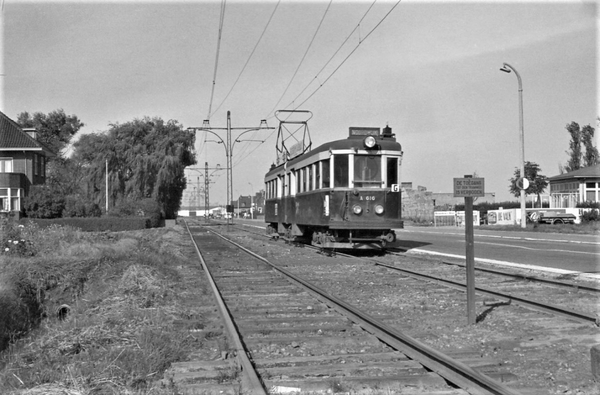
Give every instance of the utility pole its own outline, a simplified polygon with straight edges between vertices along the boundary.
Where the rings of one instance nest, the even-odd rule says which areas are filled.
[[[108,213],[109,207],[109,202],[108,204],[109,198],[108,196],[109,192],[109,185],[108,166],[108,159],[106,159],[105,162],[105,188],[105,194],[106,198],[105,207],[106,213]]]
[[[228,214],[227,219],[228,231],[230,223],[233,223],[233,208],[232,204],[233,198],[233,176],[232,172],[233,168],[233,149],[236,142],[249,141],[253,141],[264,142],[264,140],[240,140],[241,136],[252,131],[275,129],[272,127],[268,127],[266,120],[262,119],[258,127],[231,127],[231,112],[227,110],[227,120],[226,127],[211,127],[208,119],[204,120],[202,127],[189,127],[188,130],[200,131],[204,131],[212,134],[218,138],[217,143],[224,145],[227,162],[226,168],[227,172],[227,212],[231,214],[231,222]],[[224,139],[214,131],[225,130],[226,132],[226,139]],[[233,141],[232,137],[232,131],[242,131]]]
[[[223,170],[220,166],[220,164],[217,164],[216,167],[208,167],[208,162],[205,162],[205,168],[186,168],[191,171],[196,171],[200,173],[200,176],[204,176],[204,197],[205,195],[204,202],[205,220],[208,221],[208,211],[210,207],[209,191],[209,187],[210,183],[215,183],[210,181],[210,179],[216,171]],[[198,178],[198,189],[200,189],[199,176]],[[209,170],[214,170],[211,174],[208,173]],[[202,170],[204,170],[204,174],[202,174]]]

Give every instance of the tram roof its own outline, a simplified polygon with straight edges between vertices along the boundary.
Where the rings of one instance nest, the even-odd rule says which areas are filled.
[[[319,154],[321,152],[332,150],[355,149],[365,150],[363,138],[348,138],[346,139],[338,140],[327,142],[308,152],[299,156],[289,160],[286,162],[288,167],[290,167],[303,160],[311,156]],[[377,149],[373,149],[374,153],[382,151],[401,151],[401,145],[397,142],[395,138],[377,137]],[[284,164],[272,168],[266,175],[268,176],[279,171]]]

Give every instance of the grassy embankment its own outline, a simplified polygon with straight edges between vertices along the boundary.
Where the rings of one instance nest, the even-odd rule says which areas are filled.
[[[95,394],[165,394],[170,392],[158,384],[166,367],[186,354],[189,341],[172,331],[172,321],[189,313],[179,310],[176,293],[179,275],[173,268],[187,259],[180,250],[181,229],[149,229],[141,231],[113,233],[85,233],[65,227],[52,227],[42,230],[34,226],[4,228],[0,236],[0,332],[0,394],[67,394],[72,395]]]

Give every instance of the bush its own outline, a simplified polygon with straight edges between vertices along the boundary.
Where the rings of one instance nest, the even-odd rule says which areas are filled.
[[[27,197],[23,199],[23,210],[28,217],[33,218],[60,218],[65,207],[65,199],[52,191],[48,186],[44,185],[32,186]]]
[[[81,196],[82,195],[68,195],[65,200],[65,207],[62,212],[62,217],[101,217],[102,212],[99,206],[91,200]]]
[[[597,202],[587,201],[585,202],[581,202],[577,203],[576,207],[579,208],[585,208],[600,209],[600,202]]]
[[[75,228],[85,232],[123,231],[144,229],[151,227],[151,220],[146,217],[135,216],[137,217],[112,217],[90,218],[68,218],[46,219],[23,219],[19,222],[23,224],[33,222],[42,229],[54,226],[62,226]]]
[[[582,213],[581,218],[582,222],[589,222],[596,221],[600,220],[600,213],[598,209],[589,209],[591,210],[587,210]]]
[[[149,227],[159,227],[162,219],[161,210],[159,205],[155,200],[148,198],[144,199],[138,200],[125,199],[118,202],[117,205],[106,214],[111,217],[128,217],[139,216],[148,218],[150,222]]]

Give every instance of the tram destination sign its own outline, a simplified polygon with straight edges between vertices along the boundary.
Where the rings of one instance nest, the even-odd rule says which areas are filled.
[[[380,128],[376,127],[350,127],[349,130],[349,135],[352,136],[379,136],[380,134]]]
[[[484,186],[484,178],[454,178],[454,197],[485,197]]]

